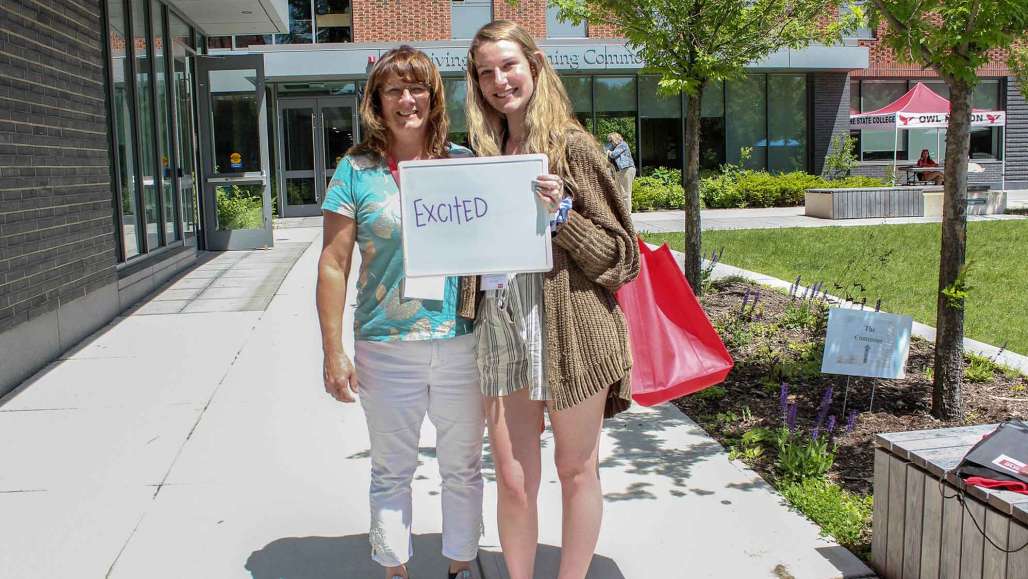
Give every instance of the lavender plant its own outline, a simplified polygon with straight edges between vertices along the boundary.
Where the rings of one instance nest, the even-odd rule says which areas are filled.
[[[816,413],[815,421],[808,434],[797,426],[798,402],[788,402],[788,386],[783,382],[780,392],[780,402],[783,418],[783,424],[776,439],[778,453],[776,465],[779,477],[791,481],[799,481],[823,477],[831,467],[836,455],[837,445],[834,439],[837,428],[837,419],[835,415],[829,415],[834,390],[830,385],[822,394]],[[850,433],[855,426],[857,415],[855,411],[848,416],[845,432]]]

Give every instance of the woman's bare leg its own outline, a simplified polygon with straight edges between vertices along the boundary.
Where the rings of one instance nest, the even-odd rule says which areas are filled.
[[[598,447],[607,392],[606,388],[590,398],[568,409],[550,413],[555,442],[556,467],[561,483],[563,509],[562,524],[562,551],[558,579],[581,579],[585,578],[594,553],[602,520],[603,500],[598,471]]]
[[[501,546],[511,579],[532,579],[538,539],[538,524],[537,501],[541,473],[540,426],[543,420],[544,403],[530,400],[529,389],[525,388],[506,397],[485,397],[486,416],[492,457],[496,467],[498,496],[497,521]]]

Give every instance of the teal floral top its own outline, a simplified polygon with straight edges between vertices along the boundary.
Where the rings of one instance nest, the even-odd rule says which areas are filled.
[[[357,242],[362,260],[357,285],[357,304],[354,323],[356,340],[369,341],[406,341],[450,338],[470,333],[472,322],[456,315],[459,290],[459,277],[447,278],[443,300],[406,299],[402,297],[404,273],[400,218],[399,191],[387,165],[381,160],[362,155],[345,157],[338,165],[328,188],[322,209],[355,219],[357,227]],[[466,148],[450,144],[450,157],[469,157],[473,154]]]

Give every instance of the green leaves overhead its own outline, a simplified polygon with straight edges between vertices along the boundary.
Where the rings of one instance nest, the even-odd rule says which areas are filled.
[[[646,72],[661,73],[660,90],[666,93],[685,92],[694,96],[706,82],[740,77],[748,63],[760,60],[784,48],[801,48],[813,42],[831,43],[839,40],[844,27],[853,24],[852,18],[842,23],[835,17],[842,0],[632,0],[552,0],[551,4],[557,6],[564,18],[575,23],[610,24],[618,27],[631,47],[639,51],[647,64]]]
[[[870,0],[873,12],[890,24],[883,39],[896,53],[900,59],[934,69],[944,78],[959,79],[973,86],[977,83],[977,70],[991,60],[990,50],[1011,48],[1009,65],[1023,80],[1026,67],[1024,43],[1028,34],[1028,0]]]

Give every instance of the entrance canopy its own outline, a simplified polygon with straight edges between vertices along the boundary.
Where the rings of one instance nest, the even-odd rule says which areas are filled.
[[[879,109],[850,116],[850,130],[869,129],[883,129],[896,130],[922,128],[947,128],[950,110],[950,102],[930,89],[924,83],[917,83],[912,89],[892,103]],[[1006,111],[993,111],[972,109],[972,127],[1000,127],[1005,126]]]

